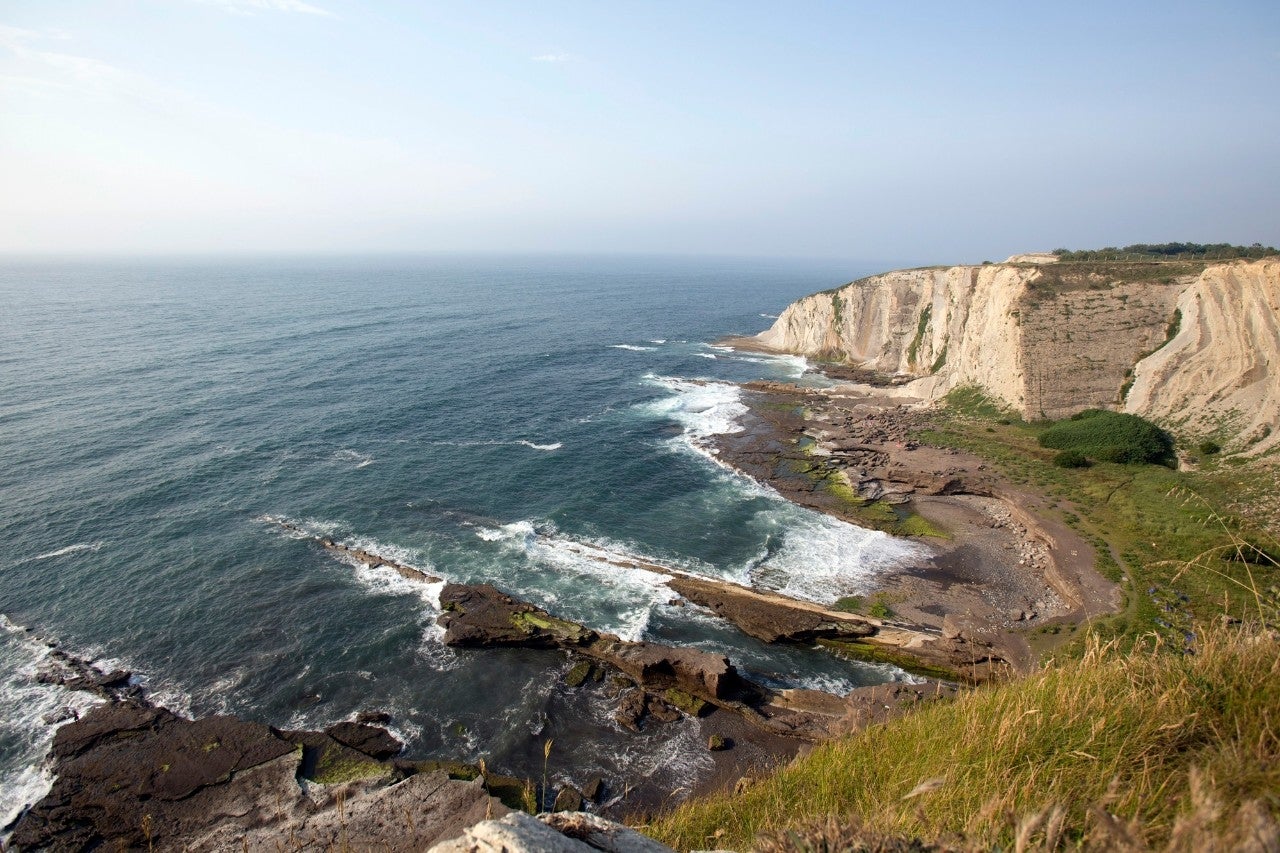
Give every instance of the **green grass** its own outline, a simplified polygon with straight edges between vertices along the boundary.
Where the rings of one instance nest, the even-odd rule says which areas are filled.
[[[1156,425],[1136,415],[1093,409],[1081,412],[1069,419],[1057,422],[1040,433],[1038,440],[1041,446],[1062,451],[1072,451],[1094,460],[1111,462],[1164,464],[1174,460],[1173,439]]]
[[[1163,466],[1098,463],[1087,468],[1065,469],[1053,465],[1055,451],[1041,447],[1037,438],[1050,426],[964,415],[949,407],[935,416],[935,428],[919,435],[927,443],[974,452],[1014,483],[1042,492],[1054,502],[1058,515],[1095,547],[1097,571],[1121,585],[1124,601],[1121,613],[1093,621],[1092,629],[1108,637],[1124,637],[1127,644],[1150,632],[1162,633],[1172,642],[1194,626],[1215,619],[1226,610],[1239,617],[1257,605],[1248,587],[1266,588],[1280,582],[1276,566],[1258,566],[1251,577],[1238,563],[1225,559],[1224,543],[1233,540],[1270,541],[1262,520],[1247,518],[1224,509],[1240,495],[1254,494],[1260,482],[1273,483],[1257,467],[1223,468],[1211,472],[1177,471]],[[990,411],[991,404],[969,400],[968,410]],[[1080,653],[1080,639],[1070,647]]]
[[[1212,788],[1223,808],[1200,810],[1208,832],[1218,837],[1230,831],[1240,806],[1253,799],[1274,812],[1280,802],[1280,732],[1274,716],[1280,705],[1280,650],[1272,633],[1217,627],[1198,635],[1195,655],[1175,654],[1157,642],[1126,652],[1117,644],[1092,641],[1082,658],[1063,661],[1021,681],[974,690],[950,702],[931,703],[903,718],[821,746],[740,792],[689,803],[642,829],[678,849],[749,849],[760,835],[827,818],[854,821],[879,833],[922,838],[959,835],[967,846],[1013,848],[1018,817],[1058,812],[1062,839],[1071,845],[1101,838],[1097,808],[1134,824],[1139,840],[1160,845],[1174,833],[1177,822],[1203,805],[1202,783]]]
[[[962,417],[985,419],[1001,419],[1011,421],[1017,418],[1016,413],[1009,407],[987,395],[979,386],[968,385],[955,388],[946,395],[943,402],[946,411]]]

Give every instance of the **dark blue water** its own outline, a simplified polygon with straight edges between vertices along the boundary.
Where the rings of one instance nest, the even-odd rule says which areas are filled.
[[[704,612],[673,606],[659,576],[619,569],[612,561],[634,555],[820,600],[859,590],[874,571],[903,557],[906,546],[793,506],[716,464],[704,448],[705,437],[732,428],[742,408],[735,381],[803,376],[803,360],[749,355],[707,346],[725,334],[759,332],[791,299],[871,271],[818,263],[636,258],[428,258],[334,260],[0,262],[0,613],[77,647],[119,660],[144,675],[159,698],[190,713],[231,712],[280,726],[322,726],[369,707],[390,710],[412,754],[478,758],[515,773],[539,765],[545,737],[583,745],[561,772],[691,773],[704,761],[691,723],[639,737],[618,734],[607,702],[570,701],[546,667],[568,666],[542,652],[455,652],[440,645],[433,589],[343,561],[273,523],[278,519],[377,551],[451,580],[492,582],[557,613],[621,635],[722,650],[747,670],[780,685],[846,687],[888,676],[808,650],[764,648]],[[38,715],[69,698],[29,681],[38,653],[6,630],[0,728],[0,819],[40,788],[35,762],[51,734]]]

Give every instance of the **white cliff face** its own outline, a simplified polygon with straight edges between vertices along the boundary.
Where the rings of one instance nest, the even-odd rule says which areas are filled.
[[[1280,368],[1280,260],[1214,263],[1198,275],[1176,266],[1134,265],[1002,264],[896,271],[868,278],[793,302],[758,340],[769,348],[855,364],[886,374],[914,377],[901,393],[934,400],[956,387],[974,385],[1029,418],[1060,418],[1088,407],[1124,408],[1196,434],[1208,434],[1227,418],[1243,449],[1264,450],[1280,440],[1280,384],[1269,368]],[[1167,339],[1176,308],[1183,320],[1175,339]]]
[[[1215,434],[1229,438],[1228,448],[1258,453],[1280,446],[1280,260],[1215,264],[1208,269],[1179,296],[1177,307],[1181,314],[1178,332],[1169,343],[1136,365],[1133,385],[1126,398],[1124,411],[1140,414],[1196,434]]]
[[[919,377],[925,380],[912,390],[927,397],[938,396],[961,384],[980,384],[1012,406],[1022,406],[1021,360],[1017,345],[1017,314],[1010,308],[1036,269],[1002,265],[897,271],[870,277],[831,291],[807,297],[788,307],[770,329],[758,336],[761,342],[773,348],[821,358],[853,362],[883,373]]]

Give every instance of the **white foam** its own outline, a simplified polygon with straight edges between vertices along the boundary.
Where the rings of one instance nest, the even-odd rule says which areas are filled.
[[[656,349],[655,347],[650,347],[625,344],[615,344],[613,345],[609,345],[610,348],[640,352],[652,351]]]
[[[34,559],[41,560],[74,554],[88,552],[96,552],[105,544],[101,541],[90,543],[78,543],[37,555]]]
[[[69,708],[79,716],[104,700],[86,692],[70,690],[60,685],[40,684],[35,677],[48,658],[51,649],[0,614],[0,733],[5,741],[21,746],[14,769],[0,773],[0,827],[8,825],[26,808],[44,796],[52,785],[53,777],[44,760],[59,723],[45,723],[43,718]]]
[[[897,539],[883,532],[865,529],[817,512],[787,504],[778,510],[778,523],[783,529],[781,546],[777,552],[754,565],[749,572],[753,584],[774,590],[790,597],[828,604],[843,596],[864,593],[869,590],[872,580],[887,569],[924,556],[928,550],[913,542]]]
[[[544,451],[554,451],[559,449],[563,446],[562,442],[557,442],[542,444],[535,443],[527,440],[520,440],[515,443],[537,450]]]
[[[733,353],[732,360],[748,363],[767,365],[778,369],[790,378],[799,378],[811,370],[812,368],[806,357],[797,355],[781,354],[755,353],[750,355],[742,354],[731,348],[725,348]]]
[[[688,446],[704,455],[714,455],[714,450],[708,446],[712,436],[743,431],[737,420],[749,410],[741,400],[742,392],[738,386],[730,383],[705,380],[690,380],[674,377],[666,377],[648,373],[643,378],[647,383],[671,390],[672,396],[642,404],[637,408],[650,414],[667,418],[681,424],[684,429],[682,439]]]
[[[648,342],[658,345],[662,345],[667,343],[667,339],[652,339]]]
[[[345,527],[342,522],[313,519],[311,518],[300,520],[282,516],[263,514],[252,519],[259,522],[274,525],[279,533],[291,539],[304,539],[332,537]]]
[[[629,737],[621,751],[618,763],[621,775],[646,777],[668,791],[666,803],[675,804],[687,799],[693,792],[688,786],[691,780],[705,778],[713,769],[714,761],[703,737],[700,724],[694,718],[684,718],[660,727],[653,736],[642,738]],[[612,725],[619,727],[615,720]]]
[[[759,313],[760,317],[768,319],[774,319],[774,320],[778,319],[778,315],[771,314],[765,313]]]
[[[345,448],[335,452],[334,457],[340,460],[357,463],[355,468],[363,468],[372,464],[376,461],[374,458],[353,449]]]
[[[562,442],[538,443],[525,439],[516,440],[444,440],[429,442],[433,445],[441,446],[466,447],[513,446],[522,446],[532,449],[547,452],[558,450],[563,446]]]
[[[589,577],[595,589],[593,597],[607,601],[619,609],[618,613],[591,627],[608,631],[628,640],[639,641],[647,629],[653,608],[666,602],[671,596],[666,575],[644,568],[638,563],[657,563],[653,559],[636,554],[626,546],[604,540],[584,540],[560,536],[551,522],[538,523],[524,520],[493,528],[476,528],[475,535],[486,541],[503,543],[536,564],[574,578]],[[565,596],[567,606],[579,605],[581,598],[575,593],[574,601],[567,600],[568,592],[551,582],[524,593],[539,598],[542,604],[551,608]]]
[[[710,353],[694,353],[695,356],[702,357],[708,359],[715,360],[719,357],[717,355]]]
[[[373,566],[359,560],[353,555],[334,552],[333,556],[353,568],[356,579],[371,592],[396,595],[417,597],[437,613],[441,611],[440,594],[444,584],[444,580],[429,583],[404,577],[392,566],[382,564]],[[345,546],[372,554],[431,576],[439,575],[434,565],[417,551],[399,546],[386,544],[369,537],[359,537],[343,542]]]

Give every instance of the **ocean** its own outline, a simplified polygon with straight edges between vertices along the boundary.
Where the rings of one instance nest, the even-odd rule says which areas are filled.
[[[185,714],[231,713],[285,728],[320,728],[363,710],[388,710],[410,756],[477,760],[514,775],[540,775],[545,740],[554,739],[553,777],[648,777],[675,790],[710,764],[691,720],[624,734],[604,691],[570,694],[555,675],[571,665],[562,655],[524,650],[451,650],[439,642],[437,589],[341,559],[275,521],[369,549],[451,581],[489,582],[564,617],[622,636],[726,652],[740,668],[773,685],[841,690],[904,676],[892,668],[851,663],[812,649],[764,646],[699,608],[675,606],[660,576],[615,565],[630,555],[821,601],[862,591],[875,574],[912,556],[914,546],[798,507],[718,463],[705,444],[744,413],[738,383],[754,379],[823,382],[801,358],[763,356],[714,346],[723,335],[758,332],[792,299],[874,271],[825,262],[619,257],[386,256],[367,258],[0,261],[0,817],[2,826],[50,784],[42,761],[55,729],[42,716],[92,700],[33,680],[45,650],[19,630],[24,627],[135,671],[157,701]]]

